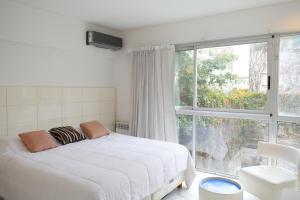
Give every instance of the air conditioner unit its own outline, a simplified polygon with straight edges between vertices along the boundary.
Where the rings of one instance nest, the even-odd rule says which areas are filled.
[[[121,49],[123,45],[122,38],[117,37],[113,36],[98,32],[92,31],[87,31],[86,34],[86,44],[88,45],[92,45],[101,48],[116,50],[117,50]]]

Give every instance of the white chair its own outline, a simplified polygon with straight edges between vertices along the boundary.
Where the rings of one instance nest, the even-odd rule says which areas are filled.
[[[296,191],[287,189],[285,189],[282,191],[282,195],[281,200],[299,200],[300,198],[300,191]]]
[[[243,168],[240,171],[240,182],[245,190],[253,194],[262,200],[281,200],[281,195],[283,189],[287,189],[298,190],[298,182],[300,182],[300,150],[296,148],[288,146],[277,144],[271,144],[263,142],[259,142],[257,150],[259,155],[277,159],[281,159],[293,164],[296,166],[298,175],[295,173],[289,171],[289,170],[278,167],[272,166],[255,166]]]

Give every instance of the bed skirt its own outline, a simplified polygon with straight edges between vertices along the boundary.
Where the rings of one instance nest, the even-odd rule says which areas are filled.
[[[180,174],[173,179],[167,184],[165,185],[157,191],[152,194],[149,196],[143,199],[144,200],[160,200],[172,191],[183,183],[185,179],[184,172],[181,172]]]

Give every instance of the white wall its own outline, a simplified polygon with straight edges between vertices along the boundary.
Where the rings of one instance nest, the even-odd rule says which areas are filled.
[[[211,40],[230,38],[280,32],[289,32],[300,31],[300,1],[246,10],[196,19],[175,23],[157,26],[148,27],[131,30],[125,32],[124,35],[127,48],[133,48],[139,46],[170,43],[175,44]],[[117,107],[117,119],[125,121],[128,121],[130,117],[130,113],[131,69],[128,53],[126,49],[115,64],[115,77],[118,94]]]
[[[148,27],[130,30],[125,32],[126,44],[129,47],[133,47],[154,44],[175,43],[173,44],[210,40],[256,35],[277,32],[300,31],[300,1],[293,2],[258,8],[245,10],[224,14],[190,20],[164,25]]]
[[[9,0],[0,0],[0,85],[48,85],[71,86],[113,86],[113,63],[118,53],[85,45],[85,32],[88,30],[95,30],[111,34],[120,35],[116,32],[107,28],[93,25],[43,10],[31,7],[24,4]]]
[[[300,1],[241,11],[169,24],[142,28],[126,31],[122,34],[104,27],[96,26],[43,10],[35,8],[10,0],[0,0],[0,85],[48,85],[71,86],[117,86],[117,120],[128,121],[130,117],[131,72],[130,57],[126,49],[121,52],[114,52],[85,45],[85,30],[95,30],[124,37],[126,48],[155,44],[183,43],[262,34],[273,32],[279,32],[300,31]]]

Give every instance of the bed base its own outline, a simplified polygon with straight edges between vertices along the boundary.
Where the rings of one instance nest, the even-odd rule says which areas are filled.
[[[174,178],[167,184],[165,185],[157,191],[142,200],[160,200],[176,188],[178,187],[182,187],[182,183],[183,183],[185,179],[184,172],[182,172]]]

